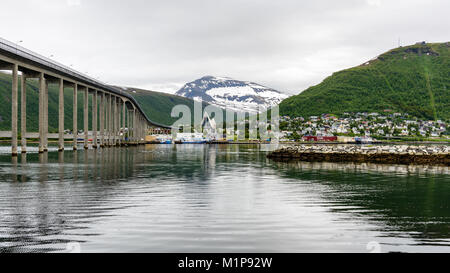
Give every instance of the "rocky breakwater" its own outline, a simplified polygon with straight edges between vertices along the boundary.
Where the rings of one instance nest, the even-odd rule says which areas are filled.
[[[450,146],[440,145],[421,146],[405,145],[382,145],[378,146],[354,145],[289,145],[276,150],[268,154],[268,158],[282,160],[294,160],[314,162],[363,162],[378,163],[401,164],[434,164],[450,166]]]

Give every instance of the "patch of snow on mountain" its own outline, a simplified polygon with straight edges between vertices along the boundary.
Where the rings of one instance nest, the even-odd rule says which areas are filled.
[[[276,90],[252,82],[244,81],[240,81],[225,77],[221,77],[205,76],[205,77],[186,84],[176,93],[177,95],[197,100],[201,100],[210,104],[225,108],[231,109],[242,112],[257,112],[261,108],[266,109],[278,104],[284,99],[288,97],[287,95],[283,94]]]
[[[234,87],[223,87],[213,88],[206,91],[206,95],[207,94],[213,97],[215,96],[224,97],[246,96],[256,96],[257,94],[254,89],[248,86],[238,86]]]

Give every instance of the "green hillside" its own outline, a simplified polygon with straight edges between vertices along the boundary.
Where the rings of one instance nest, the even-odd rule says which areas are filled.
[[[184,105],[188,106],[191,110],[191,114],[193,119],[194,107],[194,101],[191,99],[169,94],[165,93],[158,92],[134,88],[129,88],[128,90],[131,95],[137,100],[144,111],[151,120],[160,124],[171,126],[178,118],[172,118],[171,115],[172,108],[178,105]],[[207,104],[203,102],[203,107],[207,106]]]
[[[170,118],[172,108],[179,104],[187,105],[193,113],[194,101],[190,99],[164,93],[156,92],[132,88],[133,92],[129,92],[138,102],[149,118],[157,123],[171,126],[178,118]],[[10,130],[11,126],[11,75],[0,73],[0,108],[0,131]],[[38,132],[38,80],[27,79],[27,130],[30,132]],[[57,84],[49,84],[49,132],[57,133],[58,129],[58,96],[59,88]],[[65,129],[72,129],[73,105],[73,88],[66,88],[64,100],[65,104]],[[79,91],[78,98],[78,128],[83,130],[83,93]],[[91,130],[92,114],[91,116],[92,102],[92,95],[90,95],[89,102],[89,127]],[[18,104],[19,126],[20,131],[20,98],[21,94],[19,81]]]
[[[291,116],[304,116],[319,115],[325,113],[341,114],[345,112],[382,112],[387,109],[397,112],[409,113],[420,118],[433,119],[450,119],[450,58],[449,53],[450,43],[435,43],[433,44],[419,44],[394,49],[362,65],[335,73],[316,86],[311,87],[298,95],[286,99],[280,105],[280,114]]]
[[[11,75],[0,73],[0,130],[5,131],[11,129],[11,79]],[[27,79],[27,131],[32,132],[38,132],[38,108],[39,104],[38,91],[38,81],[33,79]],[[59,88],[57,84],[49,84],[49,132],[58,132],[58,114]],[[68,88],[64,90],[65,94],[65,98],[64,102],[65,106],[65,129],[72,129],[73,105],[73,89]],[[79,92],[78,97],[78,128],[83,129],[83,96],[82,92]],[[19,83],[18,102],[19,130],[20,132],[20,109],[21,105],[20,101],[21,93],[20,80]],[[91,112],[90,110],[89,119],[91,122]],[[91,102],[89,109],[92,108]]]

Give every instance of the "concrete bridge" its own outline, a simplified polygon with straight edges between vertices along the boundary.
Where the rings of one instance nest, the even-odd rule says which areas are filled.
[[[116,87],[110,86],[56,62],[8,41],[0,38],[0,70],[11,70],[12,82],[11,117],[11,132],[0,132],[0,137],[11,137],[12,149],[12,155],[17,157],[18,151],[18,88],[20,79],[21,93],[21,107],[20,111],[21,125],[21,152],[26,153],[27,138],[39,138],[39,154],[48,151],[48,138],[58,138],[59,151],[64,151],[64,140],[69,138],[73,139],[73,149],[76,150],[78,139],[84,140],[84,148],[88,150],[90,137],[93,148],[129,144],[144,144],[145,134],[150,126],[166,128],[166,126],[153,122],[148,118],[135,99],[129,94]],[[27,112],[26,107],[26,96],[27,90],[26,81],[33,78],[39,80],[39,133],[27,132],[26,125]],[[58,134],[54,135],[48,133],[48,87],[49,83],[59,84],[59,93]],[[71,88],[73,92],[73,135],[64,134],[64,88]],[[84,94],[83,100],[84,132],[82,136],[78,135],[79,126],[77,121],[78,91]],[[89,133],[89,94],[92,94],[92,131]],[[125,138],[124,128],[128,128],[128,139]]]

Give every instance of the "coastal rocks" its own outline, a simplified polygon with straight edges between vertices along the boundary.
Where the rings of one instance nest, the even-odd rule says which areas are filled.
[[[273,159],[288,160],[295,160],[316,162],[364,162],[379,163],[402,164],[437,164],[450,166],[450,146],[446,146],[442,145],[438,146],[390,145],[371,146],[355,145],[289,145],[281,148],[270,153],[268,157]]]

